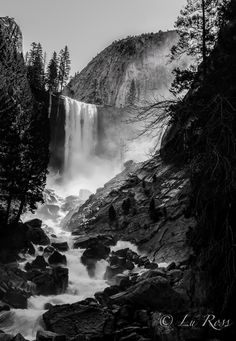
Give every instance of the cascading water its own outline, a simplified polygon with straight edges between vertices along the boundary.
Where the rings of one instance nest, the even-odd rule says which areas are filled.
[[[94,105],[81,102],[72,99],[68,97],[64,97],[66,114],[65,127],[65,134],[64,169],[64,173],[69,176],[73,170],[77,167],[78,163],[78,158],[83,162],[88,162],[95,154],[96,147],[98,140],[98,118],[97,107]]]

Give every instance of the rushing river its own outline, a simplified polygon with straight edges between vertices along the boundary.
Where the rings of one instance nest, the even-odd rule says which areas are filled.
[[[50,228],[51,234],[55,234],[57,238],[51,240],[54,242],[67,242],[69,246],[69,250],[65,252],[59,252],[67,257],[67,267],[69,271],[69,284],[65,293],[57,295],[47,296],[31,296],[28,300],[28,309],[12,309],[9,311],[0,313],[0,329],[7,333],[15,335],[20,332],[26,339],[33,340],[38,330],[44,329],[42,316],[45,311],[45,304],[49,303],[54,305],[71,304],[89,297],[93,297],[96,292],[101,291],[109,284],[103,279],[106,269],[108,263],[104,260],[96,262],[95,277],[90,277],[85,266],[80,261],[81,256],[85,249],[73,249],[73,237],[70,233],[58,228],[58,225],[51,224]],[[36,251],[35,256],[24,255],[26,261],[19,263],[19,267],[23,270],[26,262],[32,262],[37,255],[42,255],[43,251],[39,251],[37,246],[34,247]],[[133,245],[127,242],[119,241],[116,246],[110,248],[115,251],[129,246],[132,250],[137,251],[137,248]]]

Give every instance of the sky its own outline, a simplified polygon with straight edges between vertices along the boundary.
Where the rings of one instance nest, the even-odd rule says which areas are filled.
[[[23,41],[24,51],[29,50],[32,41],[41,42],[49,60],[54,50],[58,52],[67,44],[69,49],[71,58],[71,74],[82,70],[94,56],[115,40],[124,38],[129,35],[135,35],[163,30],[173,29],[174,22],[177,17],[180,10],[186,2],[186,0],[0,0],[0,16],[6,16],[13,17],[19,25],[23,34]]]

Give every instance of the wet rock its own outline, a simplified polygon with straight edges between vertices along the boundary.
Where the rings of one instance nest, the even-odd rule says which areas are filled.
[[[0,341],[12,341],[13,339],[13,335],[10,334],[0,333]]]
[[[10,309],[9,305],[5,304],[1,302],[0,303],[0,312],[5,311],[9,311]]]
[[[41,228],[42,224],[42,221],[39,219],[35,218],[35,219],[30,220],[26,222],[25,223],[24,225],[28,227],[33,229],[37,228]]]
[[[18,269],[16,265],[8,266],[10,265],[0,266],[0,300],[3,302],[0,307],[6,311],[8,308],[4,305],[6,304],[12,307],[17,308],[21,308],[23,309],[27,307],[27,301],[28,297],[32,294],[32,288],[27,281],[26,274],[23,270]]]
[[[27,276],[28,280],[32,281],[36,286],[36,291],[38,295],[53,295],[60,294],[65,292],[68,286],[68,269],[64,268],[56,267],[56,268],[41,270],[37,269],[33,269],[27,272]]]
[[[26,341],[26,340],[19,332],[13,339],[13,341]]]
[[[153,262],[151,262],[146,265],[144,266],[148,269],[157,269],[158,268],[158,264]]]
[[[48,259],[48,263],[51,265],[57,265],[61,264],[65,265],[67,264],[67,260],[65,255],[60,254],[58,251],[54,251],[49,257]]]
[[[40,245],[46,245],[50,244],[50,240],[48,236],[46,234],[41,227],[42,223],[42,221],[38,219],[34,219],[29,221],[28,221],[24,224],[27,228],[27,239],[33,243],[33,244]]]
[[[25,291],[18,288],[7,288],[7,289],[2,298],[3,301],[8,304],[12,307],[18,309],[26,309],[27,307],[27,301],[30,295],[30,294]]]
[[[135,311],[134,316],[134,320],[143,325],[148,325],[150,318],[149,320],[149,316],[147,310],[143,309],[144,310],[139,310]]]
[[[105,235],[99,234],[97,235],[91,236],[87,236],[79,237],[74,243],[74,248],[80,248],[85,249],[95,247],[98,243],[107,246],[115,245],[116,244],[116,240],[113,236],[109,235]]]
[[[174,283],[180,280],[183,276],[183,271],[179,269],[174,269],[168,272],[168,277],[171,283]]]
[[[112,337],[114,330],[114,318],[112,314],[105,308],[95,303],[95,302],[91,305],[84,301],[69,305],[69,304],[57,306],[53,307],[43,315],[44,322],[47,329],[55,333],[61,334],[65,334],[69,338],[77,337],[78,341],[81,337],[81,340],[86,339],[90,340],[90,338],[96,339],[103,338],[109,339],[109,337]]]
[[[58,250],[64,252],[62,251],[66,251],[70,248],[69,247],[67,242],[62,242],[58,243],[54,243],[50,244],[53,245],[51,246]]]
[[[122,274],[118,274],[115,279],[116,283],[121,289],[122,290],[124,290],[128,288],[131,284],[129,277],[129,276]]]
[[[88,272],[91,277],[94,277],[95,275],[96,262],[102,259],[106,259],[109,255],[110,251],[110,248],[100,243],[97,244],[85,250],[81,257],[81,263],[87,267]]]
[[[50,254],[54,252],[55,250],[53,246],[49,245],[47,246],[46,246],[44,250],[44,254]]]
[[[166,270],[169,271],[171,270],[176,269],[176,263],[175,262],[171,262],[167,267]]]
[[[48,331],[38,331],[36,335],[36,341],[66,341],[66,337],[65,335],[61,335]]]
[[[108,282],[114,282],[115,280],[113,281],[113,279],[116,275],[121,274],[124,270],[124,268],[118,265],[114,265],[110,266],[107,266],[106,271],[104,275],[104,279],[110,281]]]
[[[141,282],[140,281],[155,277],[159,277],[158,276],[166,278],[166,274],[159,269],[157,270],[149,270],[143,273],[137,278],[137,282]]]
[[[30,241],[28,249],[28,253],[33,256],[35,255],[35,250],[34,246]]]
[[[132,262],[129,260],[127,260],[125,264],[125,268],[128,270],[133,270],[135,266],[134,266],[133,262]]]
[[[37,256],[33,262],[31,263],[27,263],[25,267],[26,270],[33,269],[47,269],[45,268],[49,265],[48,264],[45,260],[43,256]]]
[[[187,307],[187,304],[183,296],[174,290],[172,288],[166,279],[162,277],[158,276],[141,281],[136,284],[125,291],[122,292],[110,297],[111,301],[118,304],[129,303],[136,307],[148,307],[152,309],[156,309],[167,312],[186,311]]]

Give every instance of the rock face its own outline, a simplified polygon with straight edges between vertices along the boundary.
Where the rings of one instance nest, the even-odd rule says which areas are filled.
[[[188,203],[187,194],[189,186],[186,178],[185,171],[170,165],[165,165],[157,156],[151,160],[140,164],[130,163],[125,170],[107,183],[92,196],[72,216],[66,227],[75,234],[102,234],[106,233],[115,236],[116,239],[127,240],[133,242],[146,252],[153,257],[156,262],[176,262],[185,260],[191,254],[191,250],[188,245],[186,235],[190,228],[194,228],[195,224],[194,218],[190,217],[186,214]],[[115,210],[115,217],[113,220],[109,215],[109,210],[112,204]],[[151,209],[155,212],[155,220],[150,207],[153,200],[155,207]],[[79,245],[83,245],[83,239]],[[127,199],[130,204],[127,206]]]
[[[175,44],[178,38],[176,31],[160,32],[158,33],[144,34],[140,36],[131,37],[118,41],[114,42],[99,54],[78,74],[72,79],[64,91],[64,95],[68,96],[81,101],[101,105],[107,105],[117,107],[121,107],[155,98],[158,95],[166,95],[168,92],[168,86],[172,79],[171,71],[174,67],[167,62],[171,47]]]
[[[88,304],[81,302],[76,303],[71,305],[65,305],[53,307],[47,312],[43,315],[43,319],[47,328],[49,330],[59,334],[64,334],[71,338],[76,336],[82,339],[89,340],[93,337],[99,338],[106,337],[113,334],[113,316],[108,312],[106,308],[102,307],[97,304],[91,299],[93,304]]]
[[[145,280],[141,281],[124,292],[122,292],[110,297],[113,303],[126,304],[130,304],[136,307],[144,308],[148,307],[155,310],[163,311],[169,313],[174,313],[184,311],[188,310],[187,309],[186,303],[183,297],[172,289],[167,280],[162,277],[156,276],[158,277],[149,278]]]

